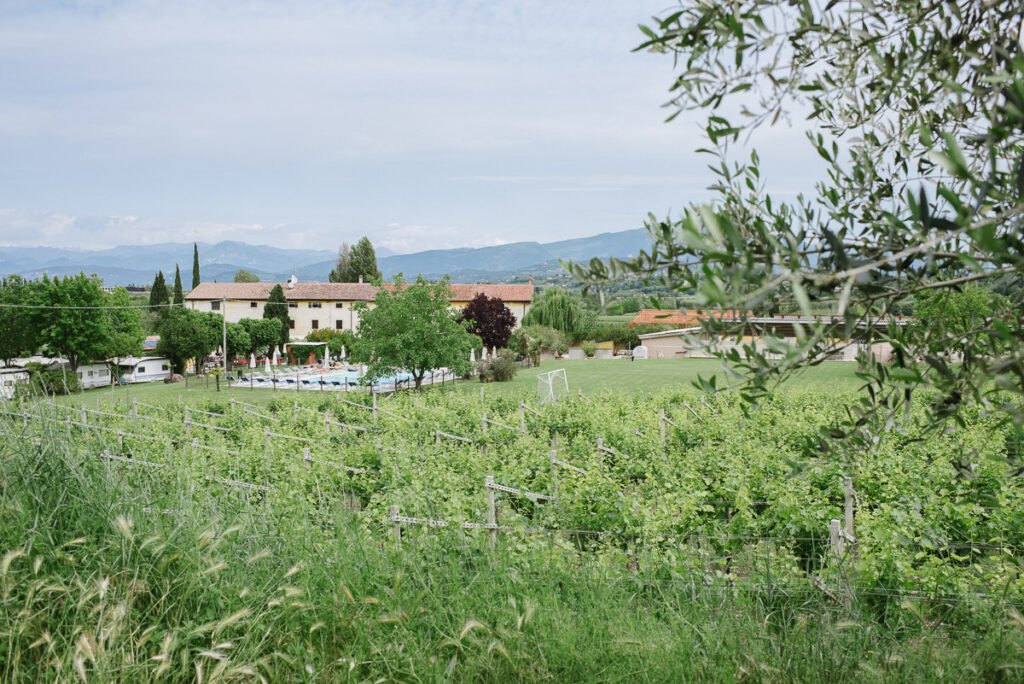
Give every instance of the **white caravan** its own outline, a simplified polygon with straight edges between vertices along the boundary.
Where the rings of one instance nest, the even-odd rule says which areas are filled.
[[[171,368],[169,359],[165,357],[126,357],[114,359],[112,363],[117,366],[122,385],[166,380],[171,377]]]
[[[110,369],[106,363],[94,363],[79,366],[77,373],[78,380],[80,385],[83,390],[101,387],[109,387],[111,383],[111,374]]]

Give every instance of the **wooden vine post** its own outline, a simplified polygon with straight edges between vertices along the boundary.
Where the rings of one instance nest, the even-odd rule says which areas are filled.
[[[525,403],[520,400],[519,407],[520,429],[520,433],[525,435],[527,430],[526,428],[525,407]]]
[[[497,536],[497,515],[494,490],[493,487],[495,481],[493,475],[486,475],[485,485],[487,494],[488,510],[489,544],[492,549],[496,546]]]
[[[839,559],[847,553],[847,544],[854,545],[856,541],[854,522],[854,499],[855,495],[851,477],[844,477],[843,481],[844,497],[844,520],[832,519],[830,523],[830,542],[833,554]]]
[[[87,415],[87,408],[85,403],[83,401],[81,409],[81,423],[83,428],[88,426],[87,425],[88,420]]]
[[[400,546],[402,539],[401,523],[399,519],[400,509],[398,505],[393,505],[390,509],[391,516],[390,516],[393,522],[393,531],[396,543]]]
[[[187,406],[185,409],[185,418],[184,418],[186,434],[187,437],[191,437],[191,411]]]

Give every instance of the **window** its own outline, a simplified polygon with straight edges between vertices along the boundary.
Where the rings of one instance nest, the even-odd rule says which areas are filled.
[[[146,370],[145,366],[138,366],[136,370],[136,373],[141,374],[146,372]]]
[[[295,302],[289,302],[288,305],[289,308],[297,308],[298,306],[299,305]]]
[[[294,319],[289,319],[289,327],[290,329],[294,329],[295,327],[295,323]]]
[[[341,309],[344,307],[343,303],[341,302],[337,302],[335,305],[336,308]]]
[[[219,311],[220,309],[221,302],[219,301],[211,301],[211,310],[214,311]]]
[[[105,377],[108,375],[108,371],[106,369],[102,369],[98,372],[100,377]]]
[[[343,321],[339,320],[335,322],[335,327],[338,331],[343,329]]]
[[[315,330],[319,328],[319,323],[317,319],[313,319],[311,322],[311,328]]]
[[[308,305],[309,308],[321,308],[321,303],[319,302],[309,302]]]
[[[80,371],[78,371],[77,374],[78,379],[82,381],[83,375],[84,374]]]
[[[250,302],[250,308],[257,308],[258,304],[257,302]]]
[[[164,371],[168,371],[169,370],[169,366],[167,364],[163,364],[161,368],[163,372]]]
[[[90,370],[89,372],[88,370],[88,377],[93,377],[94,375],[94,371]]]

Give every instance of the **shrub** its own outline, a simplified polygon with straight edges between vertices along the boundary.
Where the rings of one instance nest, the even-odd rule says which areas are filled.
[[[542,352],[550,352],[557,355],[564,354],[568,348],[568,341],[565,335],[557,330],[546,326],[536,325],[530,325],[521,328],[514,332],[509,342],[509,348],[520,356],[518,358],[530,358],[534,365],[539,365],[539,357]]]
[[[497,358],[492,357],[487,360],[480,363],[478,367],[480,382],[503,382],[512,380],[518,370],[518,365],[515,359],[515,352],[508,349],[503,349],[498,352]]]
[[[16,395],[20,397],[37,398],[41,394],[50,396],[72,394],[81,392],[81,385],[75,372],[56,369],[46,369],[40,364],[27,364],[25,369],[29,374],[29,383],[20,383],[15,387]]]
[[[594,341],[587,341],[582,343],[581,347],[587,357],[588,358],[592,358],[596,355],[597,345]]]

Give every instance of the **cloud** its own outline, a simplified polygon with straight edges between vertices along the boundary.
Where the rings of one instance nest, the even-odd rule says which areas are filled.
[[[0,208],[0,243],[82,246],[202,239],[327,247],[368,234],[395,250],[557,239],[637,226],[649,210],[658,213],[707,197],[706,160],[690,152],[701,143],[691,114],[665,125],[663,104],[675,70],[669,57],[630,52],[643,39],[635,25],[666,9],[665,0],[546,1],[432,0],[426,3],[391,0],[235,0],[218,4],[199,0],[12,0],[0,4]],[[803,187],[816,158],[809,146],[792,146],[792,131],[771,133],[766,164],[778,163],[789,186]]]

